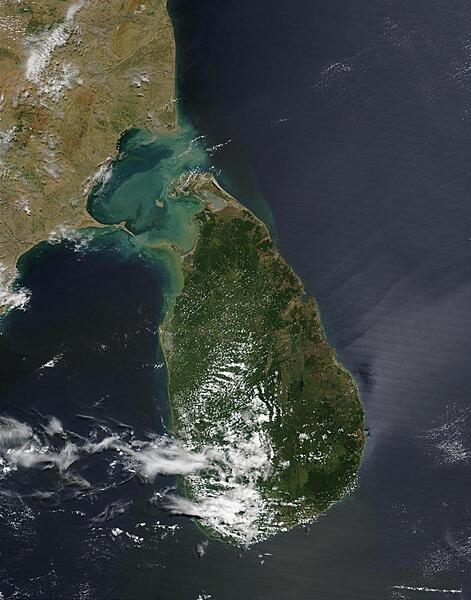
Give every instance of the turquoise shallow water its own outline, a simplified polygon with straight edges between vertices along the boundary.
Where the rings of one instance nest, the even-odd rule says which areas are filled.
[[[123,133],[117,145],[118,156],[109,166],[105,176],[96,182],[89,195],[88,210],[97,221],[103,224],[124,224],[127,230],[136,236],[135,244],[154,247],[162,242],[167,242],[176,246],[180,251],[188,251],[193,246],[196,230],[192,222],[192,216],[202,208],[201,202],[194,197],[185,195],[176,195],[173,188],[174,183],[185,173],[207,171],[211,165],[201,139],[189,125],[184,125],[173,131],[156,135],[145,131],[134,129]]]
[[[179,600],[210,596],[219,600],[304,600],[312,598],[339,600],[373,600],[446,596],[391,587],[399,585],[464,590],[452,597],[471,598],[470,557],[469,460],[447,463],[441,452],[459,442],[470,453],[469,370],[469,302],[462,289],[469,280],[469,68],[470,6],[462,0],[406,2],[305,2],[296,6],[263,1],[171,0],[177,40],[179,91],[185,111],[214,145],[233,140],[214,155],[232,193],[258,214],[250,172],[275,213],[282,251],[320,303],[327,329],[342,357],[361,381],[371,435],[358,490],[310,528],[285,533],[246,553],[210,542],[202,559],[195,549],[202,537],[194,527],[181,521],[175,536],[159,541],[137,523],[157,521],[143,486],[134,480],[102,497],[68,510],[1,494],[0,532],[2,543],[0,590],[6,598],[130,598]],[[88,436],[90,426],[73,415],[89,409],[102,419],[111,416],[131,424],[139,432],[156,426],[152,384],[161,284],[153,284],[157,261],[121,261],[114,249],[81,255],[66,243],[42,247],[45,259],[22,273],[22,283],[33,290],[31,310],[10,315],[10,336],[0,336],[1,412],[34,422],[38,412],[69,415],[63,425]],[[420,435],[450,422],[450,438],[424,441]],[[141,547],[127,537],[109,535],[114,526],[146,538]],[[54,369],[36,370],[60,351],[65,355]],[[134,196],[147,216],[158,213],[138,195]],[[91,521],[109,504],[107,522]],[[106,223],[103,202],[97,219]],[[117,233],[124,245],[134,237]],[[130,220],[138,214],[128,206]]]
[[[213,158],[229,179],[244,183],[248,166],[275,215],[281,251],[319,303],[325,328],[343,363],[357,376],[370,432],[357,490],[306,531],[298,530],[275,537],[264,549],[271,553],[261,566],[254,560],[235,561],[220,548],[187,575],[190,582],[204,571],[204,589],[217,600],[256,599],[271,600],[372,600],[458,597],[471,599],[470,536],[469,490],[471,445],[469,305],[469,141],[471,133],[469,62],[470,3],[462,0],[332,2],[308,1],[291,4],[269,1],[170,0],[177,41],[178,90],[182,108],[215,145],[231,140]],[[165,588],[162,597],[192,597],[179,580],[177,593]],[[426,592],[421,588],[464,590],[453,594]],[[444,451],[462,447],[461,457]],[[244,195],[237,188],[233,193],[245,203]]]
[[[88,198],[88,211],[103,226],[66,234],[62,240],[44,241],[20,257],[18,286],[32,293],[27,311],[14,310],[0,321],[0,441],[3,427],[10,428],[10,419],[32,433],[55,456],[63,456],[63,445],[116,438],[127,447],[168,435],[169,414],[164,361],[158,339],[158,328],[182,283],[179,253],[192,249],[198,232],[193,216],[204,207],[201,199],[176,190],[175,185],[183,175],[212,171],[205,140],[187,124],[158,135],[135,129],[123,133],[117,145],[118,155],[101,173]],[[171,516],[159,505],[159,499],[177,489],[174,475],[158,476],[153,482],[141,481],[138,474],[130,475],[113,453],[105,450],[83,455],[66,470],[67,483],[54,467],[45,470],[30,468],[3,479],[0,467],[0,507],[12,522],[26,512],[29,520],[15,532],[0,514],[0,535],[16,560],[0,564],[0,592],[25,598],[82,597],[84,592],[98,598],[115,598],[122,576],[135,561],[159,561],[167,568],[166,554],[177,544],[185,553],[204,541],[202,533],[185,517]],[[55,436],[47,432],[51,418],[57,419],[65,433]],[[63,549],[62,533],[67,532],[68,544]],[[124,597],[134,597],[137,590],[124,592]],[[42,579],[39,592],[33,582]],[[57,526],[50,534],[52,518]]]
[[[177,129],[158,136],[139,130],[125,131],[118,143],[118,156],[92,190],[87,204],[91,215],[106,227],[86,228],[61,240],[41,242],[20,258],[18,286],[30,290],[31,296],[27,311],[14,310],[0,321],[0,418],[12,418],[30,428],[39,440],[43,440],[49,418],[57,418],[67,432],[64,437],[46,438],[52,452],[60,453],[65,438],[77,444],[82,439],[100,440],[107,436],[118,437],[124,444],[168,434],[168,407],[165,370],[158,340],[158,328],[181,283],[179,253],[191,249],[198,233],[192,217],[204,206],[195,196],[174,193],[173,184],[184,174],[211,169],[203,142],[188,125]],[[14,520],[27,511],[28,523],[19,525],[16,532],[0,517],[0,531],[5,547],[11,548],[15,563],[5,559],[0,567],[0,593],[19,594],[25,598],[80,597],[84,589],[95,597],[115,597],[112,589],[120,566],[140,538],[153,561],[166,547],[162,540],[181,529],[185,547],[193,547],[201,536],[187,519],[170,516],[153,502],[153,493],[166,493],[175,483],[174,476],[160,477],[141,486],[138,476],[129,476],[105,450],[75,462],[70,471],[70,480],[65,486],[55,470],[30,469],[0,480],[0,508]],[[49,532],[54,518],[57,532],[67,532],[69,542],[64,550],[60,538]],[[76,487],[72,472],[79,472],[87,488]],[[38,592],[33,581],[40,576],[42,585]],[[116,542],[114,531],[127,532]],[[1,502],[10,494],[18,500]],[[96,573],[107,567],[105,576]]]

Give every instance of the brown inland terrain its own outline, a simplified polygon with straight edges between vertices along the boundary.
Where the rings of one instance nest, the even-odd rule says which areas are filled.
[[[87,226],[99,226],[86,211],[86,196],[92,182],[104,172],[103,166],[116,155],[116,142],[123,131],[133,126],[156,131],[175,127],[175,48],[173,31],[164,0],[86,0],[65,2],[58,0],[22,0],[0,4],[0,288],[5,289],[14,277],[17,258],[39,241]],[[0,310],[7,308],[8,293],[0,294]]]

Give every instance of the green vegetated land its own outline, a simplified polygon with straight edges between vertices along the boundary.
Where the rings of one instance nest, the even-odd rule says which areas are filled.
[[[253,473],[258,473],[255,485],[265,505],[255,520],[261,538],[280,528],[288,528],[313,518],[342,496],[353,483],[359,467],[364,441],[364,418],[357,388],[351,375],[337,361],[333,350],[326,341],[314,299],[306,299],[301,282],[278,252],[264,224],[242,206],[231,202],[220,210],[205,209],[195,216],[199,224],[199,234],[194,251],[183,257],[184,286],[161,329],[169,371],[169,393],[173,414],[173,431],[197,448],[212,446],[229,448],[239,438],[237,460],[246,462],[246,467],[235,467],[227,473],[227,485],[209,471],[187,481],[187,495],[199,501],[224,491],[231,483],[252,485]],[[250,460],[259,461],[253,469]],[[257,444],[263,447],[263,452],[257,451]]]
[[[120,139],[118,160],[113,162],[108,178],[91,189],[88,202],[90,213],[101,222],[123,226],[131,234],[135,248],[159,261],[167,256],[172,285],[168,292],[168,310],[159,332],[168,369],[168,388],[172,433],[192,457],[190,462],[176,467],[182,469],[184,498],[174,497],[169,508],[199,518],[205,530],[222,539],[246,546],[318,515],[351,488],[358,470],[364,439],[363,413],[355,381],[337,361],[333,350],[327,345],[316,304],[305,297],[302,283],[279,254],[264,223],[221,189],[208,167],[207,157],[190,125],[158,137],[133,129]]]

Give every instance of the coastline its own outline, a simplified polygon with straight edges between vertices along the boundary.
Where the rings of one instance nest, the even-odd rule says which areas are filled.
[[[14,4],[8,10],[25,25],[20,41],[29,42],[26,25],[30,18],[43,33],[51,31],[51,41],[60,36],[61,44],[51,42],[43,63],[39,61],[34,76],[30,73],[35,50],[24,58],[23,49],[13,67],[9,61],[3,61],[0,70],[13,87],[6,86],[2,95],[3,126],[10,123],[8,142],[2,149],[1,164],[4,174],[3,201],[0,205],[0,303],[0,316],[9,310],[8,299],[15,289],[16,266],[21,255],[62,228],[78,231],[85,227],[102,227],[87,211],[88,187],[103,175],[101,167],[116,156],[120,133],[134,127],[155,131],[168,131],[176,126],[175,89],[175,36],[165,0],[145,2],[135,11],[132,4],[112,0],[108,7],[100,3],[79,3],[68,7],[56,6],[53,12],[64,13],[64,18],[49,22],[52,17],[46,1],[18,14]],[[72,65],[76,77],[53,97],[50,90],[60,61],[65,59],[64,65]],[[16,51],[19,43],[5,32],[6,39]],[[101,43],[96,47],[96,36],[101,36]],[[102,53],[100,47],[108,48],[110,52]],[[144,79],[136,78],[135,69]],[[107,113],[108,119],[103,120],[102,113]]]
[[[130,230],[122,221],[110,226],[124,231],[129,235],[137,251],[146,254],[153,261],[164,261],[169,276],[170,284],[165,293],[165,305],[164,315],[158,330],[159,343],[165,366],[167,377],[166,385],[170,419],[169,427],[173,434],[178,434],[177,413],[170,392],[173,377],[170,358],[173,347],[170,335],[170,324],[173,320],[175,305],[185,286],[185,276],[184,263],[190,259],[199,242],[200,233],[198,225],[193,246],[183,253],[171,239],[159,239],[153,243]],[[263,232],[261,241],[270,245],[271,249],[270,261],[282,263],[288,274],[288,278],[293,280],[300,291],[300,308],[307,308],[307,300],[303,283],[294,270],[283,258],[273,240],[268,227],[265,222],[226,191],[212,172],[204,172],[188,177],[184,171],[174,184],[175,202],[178,202],[178,196],[195,196],[203,206],[190,217],[190,223],[197,223],[197,215],[204,211],[215,214],[223,208],[232,207],[237,215],[243,215],[256,228],[261,228]],[[175,131],[182,131],[188,121],[180,110],[178,101],[175,105]],[[352,380],[355,387],[356,395],[359,399],[359,392],[356,383],[348,370],[340,364],[334,349],[326,344],[332,352],[335,365],[342,371],[344,377]],[[324,340],[327,340],[317,304],[312,298],[315,321],[318,321]],[[329,507],[321,512],[298,518],[294,524],[310,521]],[[222,203],[222,207],[211,201],[211,197],[217,197]],[[363,451],[364,443],[363,422],[361,443]],[[101,227],[103,224],[93,222],[95,227]],[[174,70],[174,79],[175,87],[177,79],[175,76],[176,64]],[[186,485],[187,497],[192,497]],[[78,229],[77,235],[85,230]],[[114,164],[118,158],[115,153]],[[290,521],[285,527],[292,526]],[[195,136],[191,143],[199,137]],[[123,132],[118,141],[122,140]]]
[[[286,281],[292,281],[297,291],[295,295],[284,310],[287,314],[283,318],[287,322],[282,327],[282,336],[289,335],[283,327],[289,327],[290,319],[300,319],[306,329],[302,344],[308,339],[320,337],[318,342],[307,342],[306,351],[306,358],[312,353],[320,352],[323,357],[320,362],[326,370],[327,376],[334,387],[339,385],[338,392],[345,401],[345,408],[332,408],[336,420],[344,425],[352,418],[355,425],[353,432],[347,435],[355,437],[355,450],[346,454],[347,462],[352,461],[353,467],[345,467],[349,473],[341,487],[340,493],[335,493],[332,497],[328,496],[327,502],[321,500],[321,509],[312,509],[308,502],[304,508],[299,507],[299,514],[295,517],[287,511],[285,520],[280,522],[284,525],[275,527],[276,531],[281,531],[311,521],[327,511],[334,504],[338,502],[356,485],[358,470],[363,455],[365,438],[364,433],[364,412],[358,387],[351,373],[340,362],[335,350],[328,343],[322,323],[318,306],[314,299],[307,296],[302,282],[293,269],[285,260],[272,240],[270,233],[265,223],[224,190],[213,174],[202,174],[191,179],[191,183],[183,192],[196,196],[205,204],[203,210],[192,217],[202,223],[207,223],[219,218],[218,214],[225,213],[224,219],[235,220],[239,218],[250,224],[254,228],[259,230],[257,246],[267,246],[265,260],[286,272],[284,276]],[[181,357],[181,348],[174,346],[174,335],[178,334],[181,344],[181,335],[175,323],[178,318],[175,314],[176,307],[186,298],[188,303],[188,293],[192,298],[195,291],[189,293],[187,289],[188,283],[187,278],[193,278],[194,270],[191,265],[195,254],[199,249],[202,233],[201,232],[192,251],[178,254],[184,279],[183,287],[180,294],[171,298],[171,303],[159,328],[159,338],[166,365],[167,377],[167,393],[170,406],[171,421],[170,426],[172,434],[185,438],[192,448],[198,450],[204,447],[218,447],[218,443],[204,436],[200,441],[187,431],[185,406],[192,412],[187,402],[182,408],[180,375],[182,370],[181,363],[177,368],[179,375],[175,380],[174,369],[175,359],[174,355],[188,361],[188,369],[196,368],[193,362],[194,356]],[[241,540],[236,537],[232,539],[229,533],[223,533],[213,524],[206,522],[203,515],[199,515],[203,522],[198,525],[206,534],[210,533],[211,537],[237,545],[242,544]],[[191,501],[204,503],[206,496],[199,496],[192,484],[193,478],[182,482],[186,497]],[[242,545],[250,545],[273,535],[275,531],[269,526],[265,534],[259,533],[253,540],[249,539],[245,540]],[[224,207],[212,208],[211,203],[208,199],[208,193],[219,196],[224,201]],[[312,377],[323,374],[315,369],[303,372],[302,379]],[[229,414],[232,404],[236,405],[237,399],[226,397]],[[288,504],[294,505],[300,501],[293,489],[294,495]],[[199,344],[191,330],[184,335],[190,335],[193,343]],[[186,309],[179,308],[179,315],[183,310],[186,315],[191,310],[188,304]],[[344,434],[341,434],[339,440],[335,441],[335,445],[346,443],[346,448],[350,444],[340,441]],[[231,360],[251,360],[247,357],[240,356]],[[223,250],[219,244],[223,244],[222,240],[217,242],[218,252]],[[341,415],[343,410],[349,416],[344,419]],[[217,321],[211,328],[215,327],[219,332],[219,325]],[[318,393],[314,392],[313,399],[319,400]],[[191,403],[196,405],[200,402],[195,398]],[[259,483],[264,490],[263,478]],[[284,432],[285,424],[279,426]],[[243,246],[249,251],[250,241],[249,245]],[[227,345],[231,338],[225,338]],[[318,500],[313,499],[313,507]],[[270,403],[276,399],[276,393]],[[212,417],[207,417],[210,424]],[[196,369],[200,375],[203,371]],[[180,392],[176,392],[175,384]],[[313,403],[313,411],[317,403]],[[260,357],[262,364],[265,359]],[[286,373],[287,382],[290,378]],[[275,502],[272,507],[277,507]],[[217,252],[213,248],[212,253]],[[263,257],[265,251],[261,251]],[[313,448],[319,447],[314,444]],[[189,384],[192,390],[193,385]],[[210,307],[206,309],[211,311]]]

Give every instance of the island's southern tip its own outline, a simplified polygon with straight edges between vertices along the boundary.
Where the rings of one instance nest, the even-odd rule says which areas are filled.
[[[175,61],[173,32],[164,0],[121,0],[66,3],[49,0],[41,3],[5,3],[0,7],[3,44],[0,66],[4,86],[1,98],[0,164],[3,184],[0,202],[0,301],[4,310],[27,307],[27,291],[14,286],[18,258],[40,241],[108,229],[127,236],[135,253],[169,269],[166,311],[158,332],[167,370],[169,414],[167,430],[188,452],[198,457],[197,466],[182,475],[178,489],[164,497],[163,506],[170,514],[192,516],[210,537],[245,547],[300,524],[310,522],[343,497],[355,484],[364,445],[364,418],[358,390],[352,375],[342,366],[325,336],[317,304],[278,250],[264,222],[221,187],[204,146],[204,140],[174,107]]]
[[[233,544],[249,545],[296,525],[309,522],[342,497],[355,483],[364,443],[364,419],[357,387],[351,375],[340,365],[325,336],[315,301],[306,294],[302,283],[278,251],[264,223],[217,184],[200,138],[188,124],[183,123],[174,131],[158,136],[133,130],[122,137],[118,159],[110,165],[107,181],[97,183],[89,196],[89,210],[94,217],[106,224],[124,223],[139,251],[160,259],[163,252],[174,257],[170,262],[174,284],[167,298],[167,312],[159,331],[168,372],[168,394],[171,433],[191,452],[204,456],[203,466],[183,477],[178,495],[169,495],[166,506],[172,513],[194,516],[208,534]]]
[[[212,535],[234,543],[248,545],[299,524],[309,522],[342,497],[354,483],[359,466],[364,442],[364,420],[357,387],[351,375],[340,365],[325,338],[317,306],[312,298],[307,298],[300,280],[278,252],[265,225],[249,211],[221,190],[214,179],[202,176],[202,182],[193,180],[193,194],[204,202],[204,208],[194,217],[198,225],[198,236],[193,250],[182,257],[183,288],[168,312],[161,329],[162,345],[167,359],[173,433],[195,450],[207,449],[214,458],[209,468],[187,476],[183,486],[187,499],[174,498],[172,510],[196,515]]]

